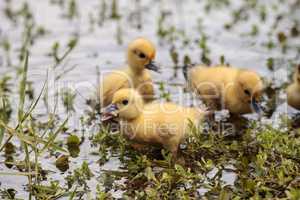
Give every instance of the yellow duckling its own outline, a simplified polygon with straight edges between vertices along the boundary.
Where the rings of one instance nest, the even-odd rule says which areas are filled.
[[[201,66],[194,67],[187,71],[187,77],[189,85],[201,98],[208,107],[213,110],[228,109],[230,113],[235,114],[242,114],[251,113],[253,109],[254,111],[259,113],[261,111],[258,102],[262,94],[263,86],[262,80],[258,74],[252,71],[248,70],[223,66],[222,65],[213,67]]]
[[[287,100],[288,104],[296,109],[300,110],[300,63],[297,67],[297,70],[294,75],[294,82],[290,85],[288,86],[287,91]]]
[[[115,92],[123,88],[135,88],[142,94],[145,101],[149,101],[153,99],[154,92],[153,87],[152,80],[149,72],[147,69],[155,71],[159,71],[159,68],[152,62],[155,57],[155,48],[153,44],[149,40],[142,38],[138,38],[129,44],[127,52],[127,60],[128,66],[121,70],[117,70],[107,75],[101,80],[100,85],[100,103],[102,107],[104,107],[111,103],[112,98]]]
[[[105,109],[106,116],[119,116],[120,122],[121,133],[128,139],[139,144],[150,144],[162,146],[172,152],[173,156],[176,157],[179,144],[186,137],[191,121],[196,127],[203,118],[205,113],[203,111],[192,108],[181,107],[181,106],[171,103],[154,103],[144,104],[142,97],[135,89],[122,89],[115,93],[111,104]]]

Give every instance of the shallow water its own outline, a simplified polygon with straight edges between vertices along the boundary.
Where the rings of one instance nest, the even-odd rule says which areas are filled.
[[[224,29],[224,24],[232,20],[232,11],[240,7],[244,1],[240,0],[231,1],[231,6],[222,6],[207,13],[204,8],[208,1],[187,0],[183,2],[179,0],[167,0],[163,1],[149,0],[142,1],[124,0],[118,0],[118,9],[121,15],[119,20],[108,19],[109,9],[104,13],[107,17],[101,26],[90,24],[90,15],[97,20],[101,7],[101,0],[77,1],[79,16],[72,20],[62,17],[67,11],[66,5],[64,8],[51,4],[49,0],[40,1],[36,0],[27,0],[37,25],[45,27],[46,35],[36,39],[30,50],[28,80],[32,81],[36,96],[40,91],[48,73],[48,107],[52,110],[55,104],[55,93],[64,88],[69,88],[76,92],[75,112],[69,113],[70,117],[68,124],[71,128],[81,130],[82,126],[79,119],[87,108],[86,100],[93,96],[97,87],[97,67],[102,73],[124,66],[126,45],[135,38],[140,36],[147,37],[157,45],[157,55],[155,60],[162,66],[162,73],[152,73],[155,83],[164,82],[166,90],[170,92],[172,101],[186,105],[190,105],[188,93],[182,99],[182,94],[185,82],[181,70],[178,70],[178,77],[174,78],[174,65],[169,54],[170,47],[174,46],[179,53],[179,65],[182,65],[184,55],[188,54],[193,63],[200,63],[201,50],[196,42],[204,32],[207,37],[207,45],[209,49],[209,57],[213,64],[218,64],[220,56],[224,55],[226,63],[255,70],[267,80],[276,79],[275,85],[281,85],[289,80],[288,76],[291,72],[294,63],[299,62],[300,57],[299,50],[300,42],[299,37],[288,40],[288,48],[286,53],[282,53],[282,49],[277,40],[277,32],[282,31],[287,34],[292,25],[293,19],[299,19],[300,15],[299,10],[290,11],[288,5],[295,1],[279,2],[275,0],[258,1],[262,6],[266,6],[267,14],[265,22],[261,22],[257,13],[249,11],[249,20],[237,24],[230,30]],[[0,40],[6,39],[11,42],[11,56],[12,66],[8,67],[3,49],[0,50],[0,55],[2,62],[0,69],[1,74],[8,73],[15,77],[18,52],[23,40],[21,23],[15,25],[5,17],[3,10],[6,5],[6,1],[0,1]],[[80,166],[83,160],[87,160],[95,176],[89,183],[93,191],[103,169],[117,170],[120,165],[119,159],[113,157],[108,163],[101,167],[97,164],[97,157],[89,154],[96,149],[91,149],[88,140],[82,146],[79,158],[71,159],[70,171]],[[76,36],[80,41],[67,59],[59,66],[53,69],[53,58],[49,56],[53,43],[58,41],[63,48],[70,39]],[[159,15],[163,12],[169,13],[164,23],[165,28],[173,26],[178,30],[185,32],[184,36],[180,36],[172,42],[163,39],[157,35]],[[27,182],[27,178],[20,176],[6,176],[0,175],[1,188],[15,188],[18,192],[16,197],[24,197],[28,193],[22,189]],[[63,181],[64,175],[58,173],[54,163],[56,159],[47,155],[42,160],[43,168],[55,172],[50,174],[51,179]],[[289,14],[290,18],[284,18],[284,22],[274,29],[272,26],[278,13]],[[284,94],[278,100],[280,105],[277,112],[281,114],[287,111]],[[44,104],[40,102],[34,114],[47,114]],[[265,64],[270,57],[274,58],[274,71],[270,71]],[[60,102],[56,111],[62,118],[66,116],[65,109]],[[55,77],[72,66],[76,67],[56,82]],[[225,183],[232,184],[234,175],[223,173]],[[255,23],[259,29],[257,36],[247,35]],[[264,46],[270,39],[274,41],[275,46],[271,51]],[[11,5],[15,10],[23,5],[17,0],[12,0]],[[7,168],[1,163],[0,168],[1,172],[12,172],[16,171]],[[141,20],[142,29],[136,29],[136,23]],[[156,94],[159,99],[159,84],[156,84]],[[120,30],[121,44],[116,41]],[[185,40],[190,41],[189,45],[183,46]],[[15,100],[13,105],[18,105],[17,98],[12,96]],[[139,14],[141,11],[141,18],[131,17]],[[277,11],[272,10],[273,5],[277,6]],[[4,162],[4,157],[0,155],[0,161]],[[11,124],[18,123],[12,119]],[[201,30],[199,30],[199,22],[201,22]],[[86,136],[90,134],[87,129]],[[277,119],[275,114],[272,119]],[[22,154],[17,158],[23,158]],[[136,2],[140,2],[139,7]]]

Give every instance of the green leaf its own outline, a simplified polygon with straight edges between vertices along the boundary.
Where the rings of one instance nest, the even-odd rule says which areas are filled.
[[[27,73],[28,69],[28,59],[29,55],[28,51],[26,51],[22,66],[23,70],[23,75],[20,83],[19,90],[19,104],[18,113],[18,117],[19,123],[23,117],[24,110],[24,106],[26,90]]]
[[[41,153],[48,148],[54,141],[55,139],[61,131],[62,131],[66,124],[68,120],[68,119],[67,117],[64,121],[56,131],[56,132],[51,135],[49,139],[46,143],[42,149],[39,153],[39,154],[43,154]]]
[[[148,181],[154,180],[152,181],[158,182],[153,172],[151,167],[147,167],[145,170],[145,176],[147,177]]]

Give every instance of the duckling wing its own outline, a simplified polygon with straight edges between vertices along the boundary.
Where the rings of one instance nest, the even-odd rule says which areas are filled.
[[[173,137],[178,138],[176,137],[181,138],[184,134],[189,119],[194,120],[196,116],[196,112],[192,109],[187,109],[185,108],[172,103],[165,103],[163,104],[158,104],[150,106],[147,106],[147,109],[152,109],[150,110],[154,113],[153,114],[150,118],[155,119],[156,127],[156,131],[159,135],[160,137],[165,139]]]
[[[170,117],[168,112],[169,112],[168,107],[164,107],[165,104],[155,103],[151,103],[145,105],[143,113],[144,118],[143,119],[151,131],[149,131],[148,134],[151,132],[151,135],[155,138],[160,137],[158,138],[164,139],[169,138],[175,135],[176,133],[171,129],[174,129],[174,124],[176,125],[172,119],[172,117]],[[161,139],[156,139],[159,140]]]
[[[165,139],[171,138],[172,137],[176,135],[176,130],[172,130],[172,128],[168,126],[172,125],[171,124],[167,124],[161,123],[163,124],[159,124],[157,128],[158,128],[158,131],[157,131],[160,137],[164,138]]]

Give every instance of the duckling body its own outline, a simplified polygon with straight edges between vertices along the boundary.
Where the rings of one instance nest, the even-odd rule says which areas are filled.
[[[187,108],[182,107],[175,104],[167,103],[162,104],[150,104],[145,106],[143,112],[135,119],[130,121],[122,119],[120,123],[122,132],[126,137],[138,143],[145,144],[156,144],[161,145],[176,155],[178,146],[181,142],[188,134],[189,126],[191,122],[195,125],[197,125],[201,116],[197,113],[195,109]]]
[[[287,91],[287,98],[288,104],[296,109],[300,110],[300,64],[299,66],[298,64],[297,71],[294,75],[294,82],[290,85],[288,86]]]
[[[257,100],[260,98],[263,85],[261,79],[258,74],[252,71],[231,67],[224,66],[220,65],[215,67],[199,66],[193,68],[188,71],[188,81],[190,86],[192,90],[198,94],[203,101],[210,109],[214,110],[227,109],[233,114],[243,114],[252,112],[252,107],[253,99]]]
[[[121,131],[128,139],[141,144],[147,144],[160,145],[172,152],[174,157],[176,156],[179,144],[187,136],[191,122],[196,126],[204,116],[204,112],[197,109],[184,107],[171,103],[150,103],[144,105],[141,96],[135,91],[131,89],[123,89],[115,93],[112,103],[117,106],[119,115]],[[122,101],[128,101],[128,105],[122,105]]]
[[[108,74],[109,75],[105,74],[100,83],[100,101],[101,107],[104,107],[111,103],[114,93],[119,90],[125,88],[134,88],[138,90],[142,95],[145,101],[147,102],[153,99],[154,93],[153,85],[150,73],[148,69],[155,71],[159,70],[152,62],[155,57],[155,47],[150,41],[140,38],[133,41],[129,46],[127,52],[127,58],[128,66],[122,69],[113,71]]]

